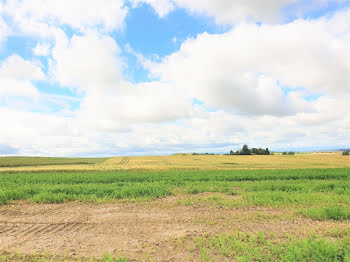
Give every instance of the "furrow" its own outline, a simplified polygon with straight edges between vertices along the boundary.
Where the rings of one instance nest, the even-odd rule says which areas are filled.
[[[10,226],[8,231],[6,231],[7,236],[8,235],[11,235],[15,233],[19,230],[20,230],[20,228],[11,226],[11,228]]]
[[[24,235],[28,233],[30,231],[35,227],[38,225],[36,224],[27,224],[25,229],[22,230],[16,234],[16,236],[24,234],[22,235]]]
[[[50,224],[48,225],[47,225],[43,227],[39,230],[35,232],[35,234],[39,234],[44,233],[42,234],[48,233],[52,231],[52,227],[56,226],[54,225],[56,224]]]
[[[3,234],[4,234],[11,230],[12,228],[13,227],[9,227],[5,226],[4,228],[0,229],[0,235]]]
[[[31,234],[35,234],[36,231],[41,229],[43,225],[41,224],[37,224],[29,230],[24,233],[26,235]]]
[[[52,231],[51,233],[58,234],[56,233],[61,233],[66,231],[67,224],[61,224],[61,227],[59,227]]]
[[[76,228],[80,225],[77,223],[70,223],[69,225],[64,228],[64,232],[74,232],[75,228]]]

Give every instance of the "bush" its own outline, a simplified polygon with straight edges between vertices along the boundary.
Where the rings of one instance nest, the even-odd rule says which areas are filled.
[[[350,155],[350,151],[346,150],[347,151],[343,151],[342,155]]]
[[[295,155],[295,152],[283,152],[282,155]]]

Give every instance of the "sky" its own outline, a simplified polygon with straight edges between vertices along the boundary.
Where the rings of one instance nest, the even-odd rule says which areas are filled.
[[[271,150],[293,150],[298,151],[345,148],[350,148],[350,0],[156,0],[0,0],[0,155],[61,156],[94,156],[147,155],[198,152],[220,153],[238,149],[244,144],[254,147],[267,147]]]

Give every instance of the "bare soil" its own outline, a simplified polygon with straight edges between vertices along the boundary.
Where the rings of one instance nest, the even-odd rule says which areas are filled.
[[[187,246],[179,243],[209,233],[220,233],[237,231],[248,232],[256,232],[265,231],[283,235],[290,234],[303,236],[311,231],[322,234],[326,229],[337,228],[346,228],[350,226],[349,222],[321,221],[315,221],[295,216],[287,210],[260,209],[254,208],[226,209],[207,205],[187,206],[175,205],[177,198],[173,197],[149,203],[128,203],[122,202],[102,204],[72,202],[63,204],[35,204],[24,202],[0,207],[0,250],[26,254],[50,252],[73,257],[100,257],[106,252],[113,254],[121,254],[131,260],[153,258],[157,261],[196,261],[196,257],[191,254]]]

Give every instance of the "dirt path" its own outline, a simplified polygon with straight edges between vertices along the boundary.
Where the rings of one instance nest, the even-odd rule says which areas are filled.
[[[128,203],[96,204],[69,203],[63,204],[33,204],[25,203],[0,207],[0,249],[15,252],[19,251],[26,254],[31,254],[35,251],[42,252],[49,252],[71,256],[100,257],[106,252],[114,254],[121,252],[125,256],[132,259],[142,257],[145,252],[159,261],[187,261],[186,249],[177,249],[175,239],[202,235],[209,233],[229,232],[237,230],[248,232],[267,231],[281,233],[303,234],[311,230],[323,232],[325,228],[340,227],[349,227],[349,223],[325,222],[319,222],[295,217],[283,219],[285,211],[262,209],[223,209],[206,206],[194,206],[190,207],[175,205],[170,200],[161,200],[154,204],[132,204]],[[257,213],[274,218],[261,220],[253,219]]]

